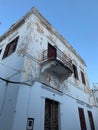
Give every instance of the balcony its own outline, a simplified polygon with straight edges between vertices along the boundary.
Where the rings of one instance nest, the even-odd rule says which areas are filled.
[[[51,74],[56,76],[61,80],[65,80],[69,77],[70,77],[73,72],[72,64],[72,60],[59,49],[51,45],[48,45],[48,49],[44,51],[43,52],[43,57],[42,66],[42,70],[40,71],[45,72],[51,73]]]

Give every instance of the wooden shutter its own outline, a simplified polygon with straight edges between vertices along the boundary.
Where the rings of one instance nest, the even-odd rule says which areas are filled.
[[[57,57],[57,55],[56,48],[50,44],[48,44],[48,58],[52,58],[50,59],[55,58]]]
[[[74,76],[77,80],[78,78],[78,73],[77,68],[73,63],[73,68]]]
[[[4,54],[2,59],[3,59],[8,56],[9,51],[10,47],[11,44],[9,44],[11,43],[7,44],[7,46],[6,46]]]
[[[81,130],[87,130],[86,125],[85,119],[84,112],[82,108],[78,108],[79,115],[80,119],[80,122]]]
[[[94,122],[93,119],[92,112],[90,111],[88,111],[88,115],[90,124],[91,130],[95,130]]]
[[[56,102],[52,100],[46,99],[45,104],[45,117],[44,130],[58,130],[58,102]]]
[[[81,73],[82,83],[86,85],[84,74],[81,70]]]
[[[10,55],[14,52],[15,52],[17,45],[19,37],[20,36],[17,37],[12,41],[8,44],[7,45],[5,49],[5,51],[2,59],[3,59]]]

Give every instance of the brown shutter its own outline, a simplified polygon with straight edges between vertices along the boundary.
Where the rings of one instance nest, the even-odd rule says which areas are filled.
[[[58,102],[52,100],[46,99],[45,104],[45,117],[44,130],[58,130]]]
[[[90,111],[88,111],[88,115],[90,124],[91,130],[95,130],[94,122],[93,119],[92,112]]]
[[[80,79],[78,77],[78,73],[77,68],[73,63],[73,68],[74,76],[76,79]]]
[[[50,44],[48,44],[48,58],[52,58],[50,59],[55,58],[57,57],[57,55],[56,48]]]
[[[10,43],[8,44],[6,45],[8,46],[6,46],[4,54],[2,59],[5,59],[3,58],[7,57],[10,47]]]
[[[84,112],[82,108],[78,108],[79,115],[80,119],[81,130],[87,130],[86,125],[85,119]]]
[[[81,73],[82,83],[86,85],[84,74],[81,70]]]
[[[17,37],[12,41],[8,44],[7,45],[5,49],[5,51],[2,59],[3,59],[10,55],[14,52],[15,52],[17,45],[19,37],[20,36]]]

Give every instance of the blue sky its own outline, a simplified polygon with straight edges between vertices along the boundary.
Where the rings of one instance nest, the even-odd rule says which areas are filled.
[[[86,62],[87,66],[87,70],[91,88],[93,83],[98,83],[97,73],[98,73],[98,26],[98,0],[9,0],[0,0],[0,23],[1,21],[0,28],[0,35],[1,35],[14,23],[32,8],[33,6],[39,10],[39,11],[56,29],[74,48],[81,56]]]

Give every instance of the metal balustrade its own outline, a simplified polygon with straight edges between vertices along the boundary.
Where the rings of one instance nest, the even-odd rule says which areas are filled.
[[[72,62],[72,61],[67,55],[63,53],[60,49],[56,48],[56,53],[53,52],[49,52],[48,49],[43,51],[43,61],[50,60],[57,60],[63,64],[63,65],[67,67],[72,71],[73,71]]]

